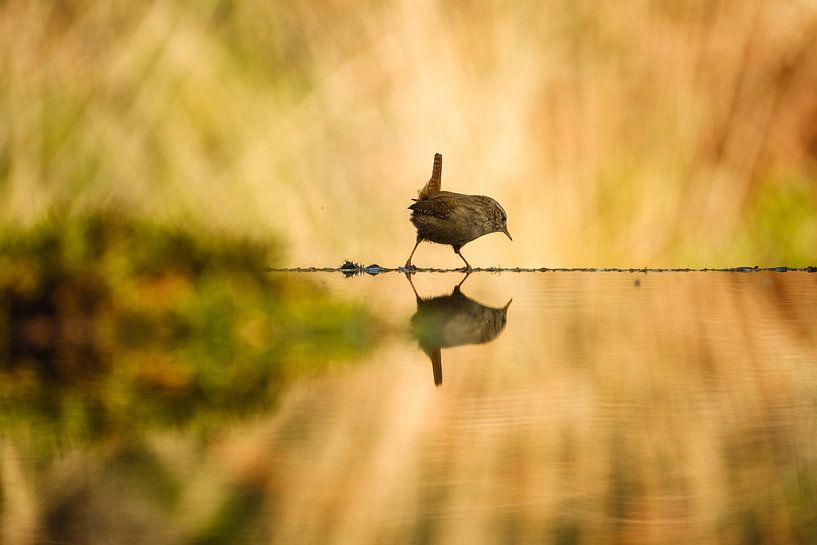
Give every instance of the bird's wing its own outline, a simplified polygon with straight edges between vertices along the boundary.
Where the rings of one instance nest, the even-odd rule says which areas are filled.
[[[433,216],[442,219],[447,219],[451,212],[451,208],[445,199],[429,199],[427,200],[420,200],[407,207],[416,213],[424,215]]]

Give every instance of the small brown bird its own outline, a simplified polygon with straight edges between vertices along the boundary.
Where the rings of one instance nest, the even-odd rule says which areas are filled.
[[[489,233],[502,232],[512,240],[507,228],[507,215],[499,203],[490,197],[478,195],[468,195],[441,190],[442,155],[437,153],[434,158],[432,176],[409,208],[412,210],[411,221],[417,229],[417,238],[416,243],[405,265],[406,269],[412,267],[411,261],[419,243],[425,240],[441,244],[451,245],[454,251],[465,262],[466,270],[470,270],[471,266],[461,253],[461,248],[467,243]]]

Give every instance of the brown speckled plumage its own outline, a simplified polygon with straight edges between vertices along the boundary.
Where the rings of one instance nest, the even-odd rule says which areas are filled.
[[[419,193],[417,200],[408,208],[412,210],[411,219],[417,230],[417,241],[405,266],[411,267],[411,260],[417,247],[423,240],[450,245],[466,264],[466,269],[471,269],[470,265],[459,251],[467,243],[489,233],[502,232],[511,238],[507,228],[507,216],[503,208],[493,199],[486,196],[460,194],[441,190],[442,155],[435,154],[432,176]]]

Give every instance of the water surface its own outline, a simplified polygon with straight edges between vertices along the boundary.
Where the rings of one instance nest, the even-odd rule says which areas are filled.
[[[236,322],[242,338],[287,340],[288,350],[253,357],[275,359],[277,365],[241,367],[245,345],[223,348],[197,380],[221,383],[183,396],[164,380],[143,382],[136,402],[106,388],[104,410],[121,403],[130,415],[94,434],[72,433],[71,409],[62,400],[59,419],[8,416],[2,442],[3,522],[4,543],[430,543],[814,543],[817,536],[817,274],[760,272],[756,273],[612,273],[416,274],[411,281],[398,273],[350,278],[324,273],[289,275],[288,280],[370,315],[375,326],[360,325],[324,332],[320,316],[293,328],[280,321]],[[164,350],[183,362],[201,357],[194,349],[177,354],[171,345]],[[146,353],[140,352],[136,367],[160,365]],[[122,379],[120,394],[132,397],[129,374]],[[84,402],[81,387],[68,396],[80,407]],[[333,306],[312,305],[314,313],[333,313]],[[37,389],[36,407],[48,402]]]

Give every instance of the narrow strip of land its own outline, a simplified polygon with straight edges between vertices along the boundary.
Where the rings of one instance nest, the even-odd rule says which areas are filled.
[[[748,266],[717,268],[655,268],[651,267],[637,268],[596,268],[534,267],[476,267],[468,271],[464,268],[424,268],[414,267],[410,268],[402,267],[390,268],[374,264],[365,266],[356,264],[347,263],[339,267],[311,267],[267,268],[267,272],[296,272],[303,273],[326,272],[331,273],[338,272],[348,275],[366,274],[375,275],[392,272],[405,273],[444,273],[455,272],[524,273],[538,272],[545,273],[578,272],[585,273],[685,273],[708,272],[750,273],[761,272],[802,272],[813,273],[817,272],[817,266],[799,267],[790,267],[786,266],[768,267]]]

